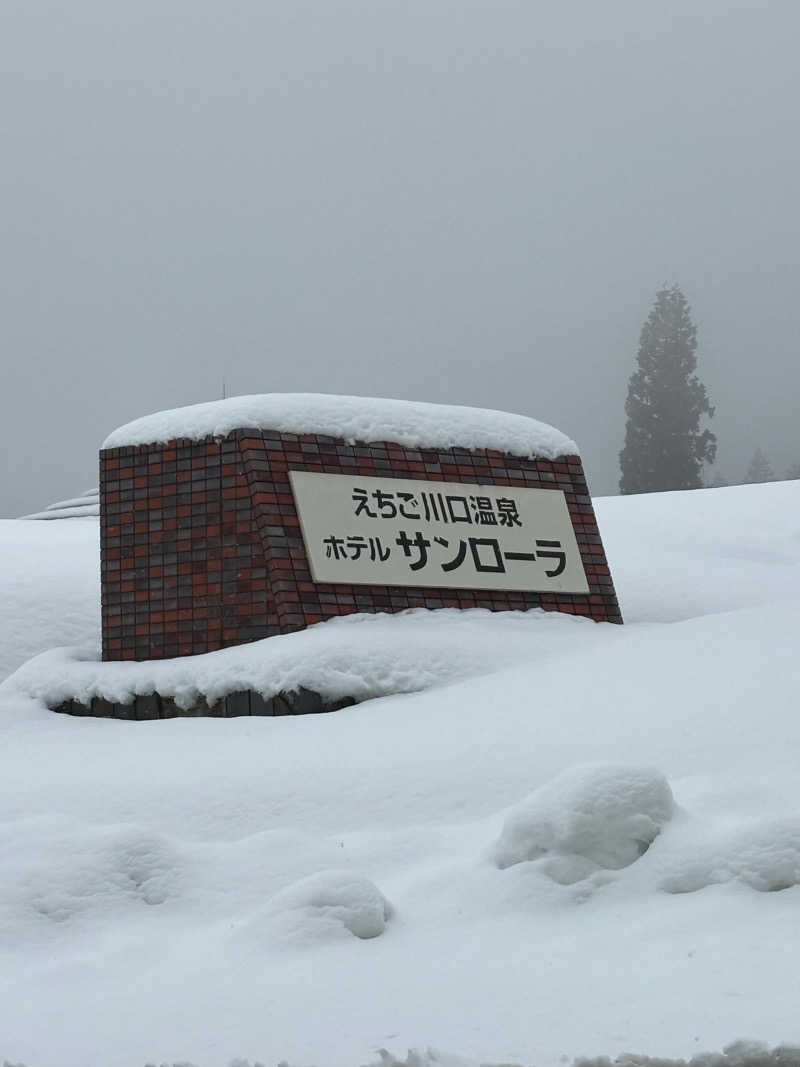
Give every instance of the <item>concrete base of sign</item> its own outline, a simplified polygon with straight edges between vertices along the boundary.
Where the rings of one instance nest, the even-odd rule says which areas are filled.
[[[348,697],[333,701],[322,697],[320,693],[300,687],[297,692],[281,692],[268,698],[254,691],[232,692],[210,706],[205,699],[188,708],[181,708],[173,698],[154,693],[137,696],[132,703],[117,703],[98,697],[93,698],[88,706],[72,699],[51,709],[57,712],[78,716],[112,718],[138,721],[164,719],[179,717],[207,717],[278,716],[323,713],[339,710],[358,703],[354,698]]]

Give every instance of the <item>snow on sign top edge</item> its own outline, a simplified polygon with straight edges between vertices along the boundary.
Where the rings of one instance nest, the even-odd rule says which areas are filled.
[[[198,440],[208,436],[224,436],[236,429],[261,429],[300,434],[313,433],[344,439],[347,443],[388,441],[409,447],[489,449],[530,458],[548,458],[579,454],[575,442],[553,427],[523,415],[485,409],[391,399],[304,393],[270,393],[237,397],[158,412],[133,421],[113,431],[102,444],[103,449],[167,442],[179,438]]]

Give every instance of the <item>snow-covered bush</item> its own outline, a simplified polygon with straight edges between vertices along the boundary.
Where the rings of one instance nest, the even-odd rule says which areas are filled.
[[[581,765],[569,769],[534,792],[508,816],[493,850],[494,862],[502,869],[527,861],[551,858],[546,871],[559,882],[571,883],[587,876],[598,868],[619,869],[628,866],[641,856],[671,817],[674,804],[669,784],[661,773],[653,769],[612,765]]]

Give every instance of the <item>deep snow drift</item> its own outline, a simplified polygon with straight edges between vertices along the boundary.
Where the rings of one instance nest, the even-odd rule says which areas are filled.
[[[567,1058],[633,1050],[654,1056],[689,1057],[745,1037],[775,1044],[800,1042],[797,914],[800,903],[800,803],[796,778],[800,748],[800,482],[598,502],[599,520],[628,625],[619,628],[556,615],[374,618],[344,620],[296,637],[304,670],[406,691],[325,716],[131,723],[54,715],[35,698],[66,673],[98,670],[91,658],[49,653],[0,685],[0,1054],[33,1067],[140,1067],[147,1062],[188,1060],[202,1067],[221,1067],[237,1054],[270,1063],[340,1067],[376,1062],[383,1047],[404,1063],[407,1048],[450,1050],[418,1057],[419,1064],[516,1063],[553,1067]],[[96,586],[96,525],[82,519],[61,523],[3,523],[0,533],[14,550],[14,566],[1,576],[6,664],[42,649],[45,624],[53,643],[72,640],[66,620],[80,620],[80,643],[97,641],[87,605]],[[291,637],[266,645],[260,670],[291,671]]]

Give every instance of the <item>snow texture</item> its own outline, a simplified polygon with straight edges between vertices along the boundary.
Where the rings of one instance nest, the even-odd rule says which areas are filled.
[[[73,929],[78,922],[94,922],[138,910],[141,905],[155,906],[178,894],[181,874],[179,852],[163,835],[136,825],[98,826],[79,824],[58,815],[43,815],[33,819],[0,824],[0,852],[14,877],[0,897],[0,939],[4,944],[29,943],[46,935],[47,928],[63,924]]]
[[[502,869],[527,861],[546,860],[546,871],[557,881],[567,884],[578,881],[599,868],[616,870],[630,865],[642,856],[672,816],[673,798],[669,785],[663,775],[653,769],[611,766],[579,766],[568,769],[551,782],[539,788],[507,818],[494,850],[495,863]]]
[[[492,410],[391,399],[315,394],[274,393],[230,398],[151,414],[128,423],[111,433],[102,444],[103,449],[170,441],[176,438],[200,439],[207,436],[224,436],[235,429],[246,428],[271,430],[300,434],[314,433],[342,439],[350,443],[391,441],[408,447],[489,449],[526,457],[554,458],[579,452],[575,443],[556,429],[526,416]]]
[[[797,963],[800,845],[797,763],[800,746],[800,482],[597,501],[601,528],[627,619],[624,628],[553,614],[424,613],[352,618],[221,654],[159,665],[97,663],[97,521],[0,523],[0,660],[9,666],[60,641],[85,646],[85,653],[49,651],[0,684],[0,1037],[9,1062],[58,1067],[139,1067],[148,1062],[224,1067],[236,1052],[267,1063],[345,1067],[382,1061],[381,1067],[476,1067],[477,1063],[561,1067],[581,1056],[606,1055],[583,1066],[800,1067]],[[127,694],[166,681],[183,697],[232,683],[319,688],[375,698],[328,715],[129,722],[55,715],[42,702],[70,687]],[[498,870],[498,845],[519,860]],[[735,1038],[759,1039],[769,1046],[728,1045]]]
[[[594,501],[598,522],[626,622],[672,622],[754,606],[797,600],[800,595],[800,485],[796,480],[758,485],[705,490],[602,498]]]

